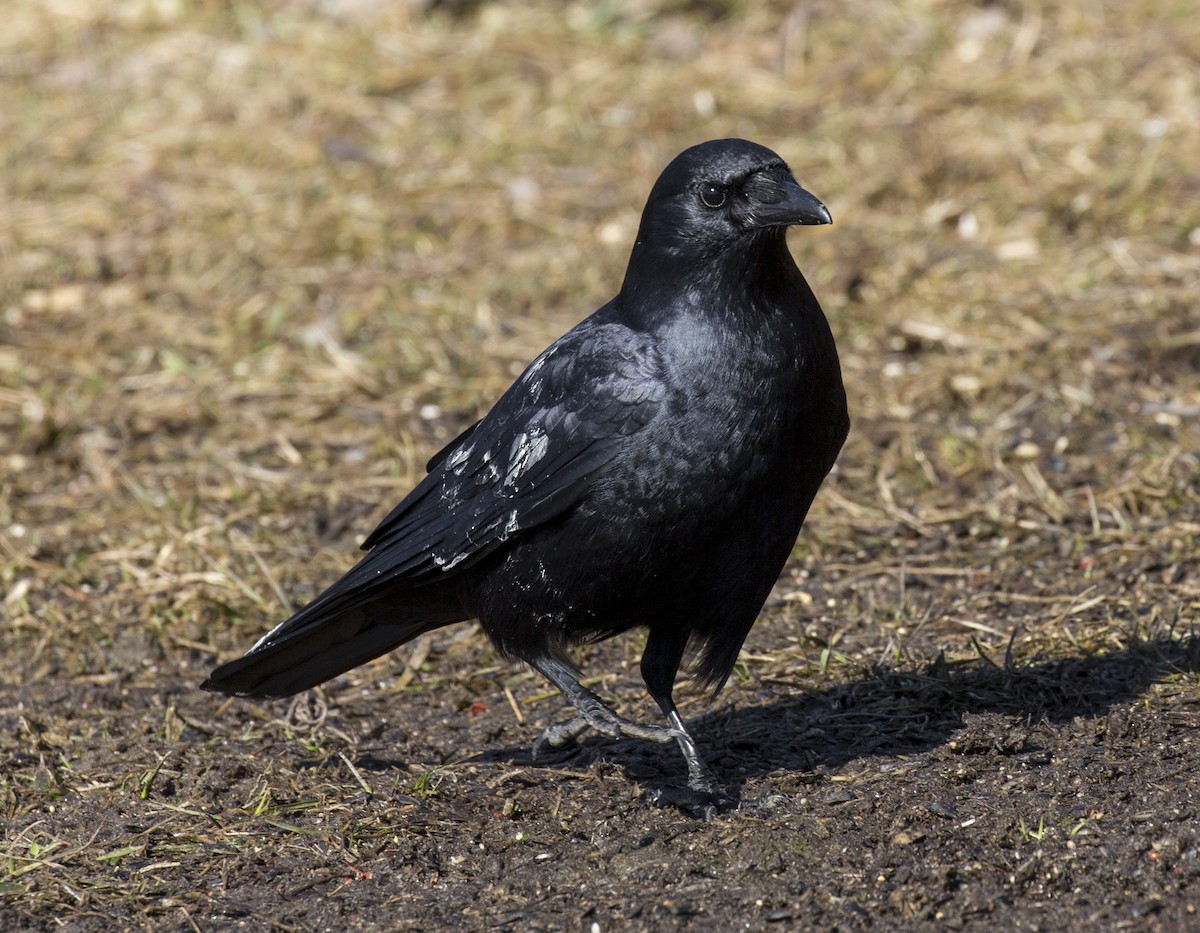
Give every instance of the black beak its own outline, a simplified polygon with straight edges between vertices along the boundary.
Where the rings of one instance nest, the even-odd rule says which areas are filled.
[[[779,200],[768,201],[760,197],[759,203],[754,206],[753,214],[755,222],[760,226],[822,225],[832,223],[831,215],[825,205],[813,195],[793,181],[789,180],[776,186],[771,196],[778,196]]]

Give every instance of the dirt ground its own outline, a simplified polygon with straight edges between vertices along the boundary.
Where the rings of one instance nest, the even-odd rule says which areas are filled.
[[[0,68],[0,929],[555,930],[1200,930],[1200,94],[1200,19],[1188,3],[622,3],[562,6],[321,0],[298,3],[35,0],[5,11]],[[544,762],[528,755],[539,729],[567,714],[543,681],[498,657],[473,626],[440,632],[287,704],[230,700],[198,692],[198,681],[351,565],[359,540],[414,481],[428,455],[479,414],[538,350],[616,290],[644,199],[658,170],[687,144],[734,134],[774,147],[833,212],[833,227],[793,232],[791,245],[838,335],[855,427],[726,689],[714,700],[683,689],[680,708],[737,808],[705,823],[653,798],[686,778],[680,756],[639,742],[591,739]],[[640,685],[636,634],[579,653],[589,684],[634,718],[657,716]]]

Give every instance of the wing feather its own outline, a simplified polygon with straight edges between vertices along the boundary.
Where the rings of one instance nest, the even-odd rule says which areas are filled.
[[[519,535],[566,512],[584,498],[598,474],[659,411],[667,390],[653,337],[593,316],[565,335],[534,361],[489,413],[431,460],[431,471],[364,541],[365,556],[335,584],[260,641],[260,646],[297,633],[329,616],[371,601],[398,585],[420,586],[465,571]]]
[[[388,568],[388,577],[468,567],[517,534],[546,521],[577,503],[586,493],[594,474],[615,456],[631,436],[656,416],[666,391],[653,338],[615,323],[597,323],[593,318],[569,333],[535,360],[486,417],[446,451],[431,473],[385,518],[362,545]]]

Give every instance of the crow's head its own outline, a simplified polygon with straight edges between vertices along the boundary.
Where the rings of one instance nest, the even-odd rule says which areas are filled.
[[[721,139],[703,143],[685,150],[666,167],[652,189],[642,217],[637,246],[655,251],[694,252],[700,257],[750,244],[764,235],[777,238],[787,226],[832,223],[829,212],[818,199],[798,185],[784,161],[776,153],[760,145],[742,139]]]

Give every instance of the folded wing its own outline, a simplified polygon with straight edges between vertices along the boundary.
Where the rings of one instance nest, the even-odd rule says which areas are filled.
[[[396,589],[446,581],[490,555],[522,533],[566,512],[583,499],[597,476],[631,438],[657,415],[667,391],[654,339],[621,325],[592,317],[565,335],[531,364],[485,418],[431,460],[431,471],[364,541],[364,558],[324,593],[260,640],[250,654],[292,637]]]

